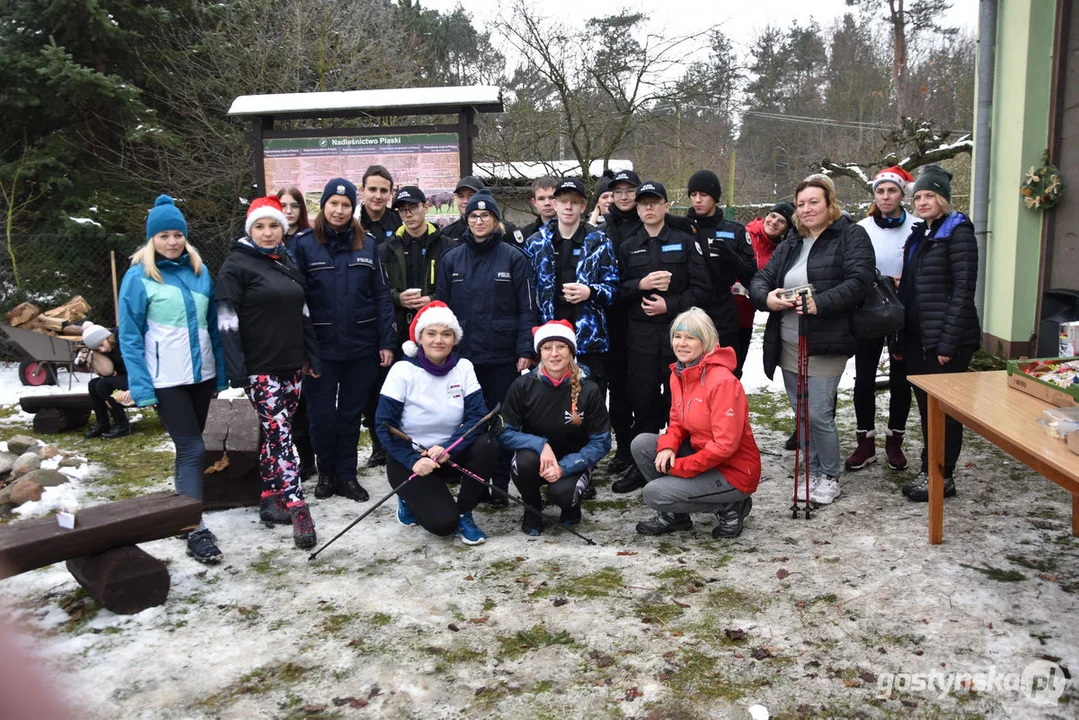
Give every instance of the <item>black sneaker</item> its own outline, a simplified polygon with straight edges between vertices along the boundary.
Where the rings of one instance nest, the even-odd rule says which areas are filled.
[[[333,478],[327,475],[319,475],[318,482],[314,494],[317,499],[326,499],[334,495],[334,483]]]
[[[536,514],[526,510],[522,518],[521,524],[522,532],[529,536],[536,537],[542,534],[544,527],[541,515],[538,510]]]
[[[107,423],[97,423],[87,431],[84,435],[85,438],[90,439],[99,437],[110,430],[110,425]]]
[[[260,498],[259,513],[260,521],[268,527],[275,525],[286,525],[292,523],[292,518],[285,504],[282,493],[277,493],[272,495]]]
[[[919,473],[914,482],[904,485],[902,489],[903,494],[906,495],[909,500],[917,502],[928,502],[929,488],[928,490],[929,479],[927,473]],[[943,494],[945,498],[954,497],[957,493],[954,478],[948,477],[944,479],[944,490]]]
[[[365,502],[369,500],[369,494],[363,486],[359,484],[356,478],[338,478],[334,483],[334,493],[358,502]]]
[[[112,439],[131,435],[131,428],[129,422],[123,422],[125,423],[115,425],[112,428],[101,433],[100,437],[103,439]]]
[[[650,520],[641,522],[636,525],[636,531],[640,534],[654,536],[676,531],[690,530],[693,524],[689,514],[660,512]]]
[[[222,558],[222,554],[216,544],[216,538],[209,529],[202,529],[190,533],[187,538],[187,554],[203,564],[217,564]]]
[[[784,446],[786,450],[791,451],[799,449],[798,433],[796,429],[786,441]]]
[[[369,468],[384,466],[387,464],[387,452],[380,444],[372,449],[371,453],[365,465]]]
[[[309,509],[305,504],[291,508],[290,512],[293,528],[294,544],[299,549],[309,549],[314,547],[317,543],[317,538],[315,528],[310,513]]]
[[[744,501],[727,504],[722,511],[716,513],[717,524],[712,531],[713,538],[718,539],[722,538],[731,539],[738,537],[743,529],[744,520],[752,508],[752,497],[747,497]]]
[[[560,516],[560,522],[564,527],[569,527],[580,523],[582,516],[580,504],[577,504],[562,510]]]
[[[640,471],[634,466],[630,471],[613,483],[610,489],[615,493],[622,494],[632,492],[644,487],[647,483],[646,479]]]

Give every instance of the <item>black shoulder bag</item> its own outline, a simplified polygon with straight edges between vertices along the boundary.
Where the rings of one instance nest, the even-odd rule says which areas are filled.
[[[897,294],[894,279],[880,274],[878,269],[875,280],[864,301],[852,314],[850,320],[851,331],[856,339],[865,340],[885,337],[902,329],[904,325],[905,310]]]

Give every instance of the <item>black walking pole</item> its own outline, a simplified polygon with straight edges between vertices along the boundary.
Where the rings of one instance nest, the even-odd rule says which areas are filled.
[[[522,506],[527,511],[537,516],[542,520],[542,513],[500,488],[485,480],[469,470],[447,459],[449,465],[488,488],[496,490],[508,499]],[[412,443],[417,447],[426,450],[423,446],[416,442],[400,429],[387,426],[388,432]],[[598,544],[589,538],[575,531],[570,527],[562,525],[564,529],[583,540],[590,545]]]
[[[402,483],[387,494],[321,547],[310,555],[307,560],[311,561],[326,548],[351,529],[384,503],[396,494],[415,477],[415,472]],[[445,452],[446,454],[475,430],[495,416],[499,411],[502,404],[498,403],[495,407],[458,438]]]

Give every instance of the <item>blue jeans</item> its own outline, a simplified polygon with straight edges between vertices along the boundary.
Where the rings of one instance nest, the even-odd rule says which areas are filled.
[[[155,389],[158,413],[161,421],[176,446],[175,473],[174,480],[177,493],[201,501],[205,463],[205,445],[202,437],[210,404],[215,388],[215,379],[210,379],[197,384]]]
[[[302,392],[307,401],[311,438],[317,460],[319,474],[342,480],[355,479],[357,475],[357,445],[361,428],[361,418],[370,391],[378,376],[379,362],[376,356],[369,359],[342,361],[323,361],[321,377],[304,377]]]
[[[841,464],[839,435],[835,421],[835,398],[841,376],[829,377],[809,376],[809,438],[810,474],[814,475],[823,473],[838,478],[840,474]],[[790,403],[797,419],[797,402],[798,374],[783,370],[783,379]]]

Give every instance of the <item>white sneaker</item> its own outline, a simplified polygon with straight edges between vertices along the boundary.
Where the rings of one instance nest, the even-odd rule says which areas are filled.
[[[820,475],[816,486],[811,485],[810,501],[818,505],[827,505],[832,503],[836,497],[840,496],[840,486],[837,478],[826,475]]]

